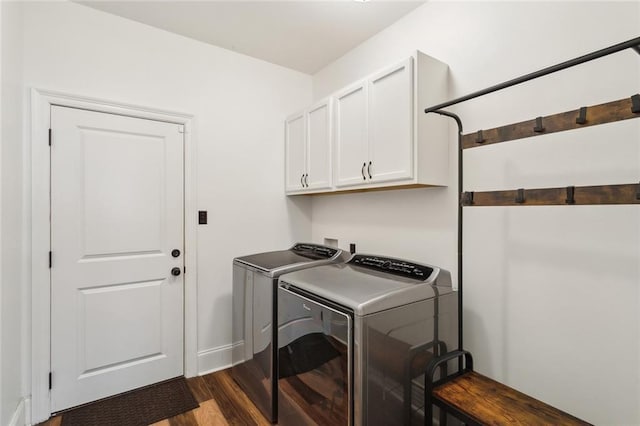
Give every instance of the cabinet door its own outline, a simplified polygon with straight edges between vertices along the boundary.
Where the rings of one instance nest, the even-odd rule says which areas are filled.
[[[413,85],[413,59],[409,58],[401,63],[387,69],[375,75],[369,79],[368,93],[369,99],[369,155],[371,163],[370,169],[373,182],[380,182],[413,178]]]
[[[368,161],[367,120],[367,90],[365,82],[360,82],[342,91],[335,96],[335,159],[335,178],[336,186],[360,185],[366,182],[364,166]]]
[[[300,191],[304,189],[303,182],[303,175],[305,172],[305,117],[303,113],[289,117],[285,122],[285,192],[296,191]]]
[[[306,114],[307,128],[307,170],[308,176],[305,180],[309,189],[322,189],[331,187],[331,104],[329,98],[308,110]]]

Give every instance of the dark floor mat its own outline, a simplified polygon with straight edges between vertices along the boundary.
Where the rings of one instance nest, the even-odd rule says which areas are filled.
[[[180,377],[98,401],[63,413],[61,426],[145,426],[199,407],[198,403],[192,394],[184,377]]]

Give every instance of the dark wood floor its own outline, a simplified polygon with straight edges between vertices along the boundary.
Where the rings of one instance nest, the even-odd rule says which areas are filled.
[[[193,394],[201,406],[196,409],[162,421],[154,424],[154,426],[206,426],[229,425],[270,425],[255,406],[238,386],[230,375],[230,370],[229,369],[206,375],[188,379],[188,383]],[[52,418],[39,426],[60,426],[64,414]]]

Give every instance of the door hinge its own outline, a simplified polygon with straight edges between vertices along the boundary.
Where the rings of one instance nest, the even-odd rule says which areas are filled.
[[[52,253],[53,252],[49,251],[48,256],[49,268],[52,268]]]
[[[48,381],[49,379],[48,387],[49,385],[49,390],[53,389],[52,388],[52,372],[49,372]]]
[[[50,127],[48,130],[48,145],[51,146],[52,144],[52,130]]]

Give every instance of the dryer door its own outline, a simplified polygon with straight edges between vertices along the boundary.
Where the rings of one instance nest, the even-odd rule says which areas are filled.
[[[279,423],[288,425],[311,424],[328,425],[348,425],[352,423],[351,403],[352,387],[351,382],[352,356],[352,317],[349,313],[340,311],[285,288],[279,288],[278,296],[279,388]]]
[[[275,409],[275,384],[274,377],[275,359],[273,355],[274,289],[275,284],[273,278],[234,264],[233,275],[233,323],[232,334],[235,347],[232,352],[232,375],[236,381],[269,421],[274,422],[278,419]]]

